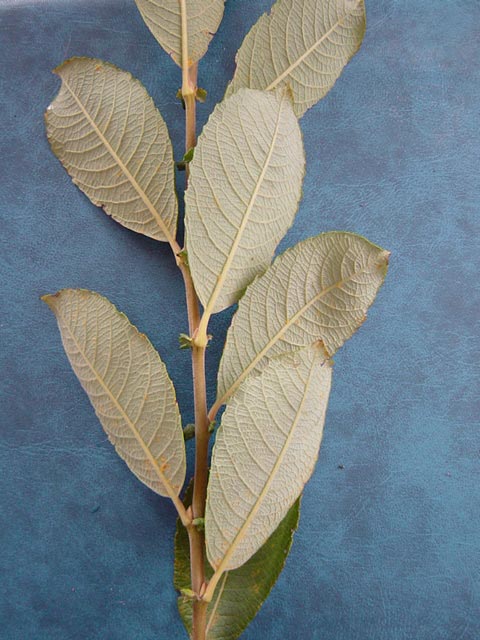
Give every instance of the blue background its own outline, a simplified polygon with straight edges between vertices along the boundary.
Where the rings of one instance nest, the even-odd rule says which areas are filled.
[[[329,95],[302,119],[307,158],[304,197],[296,223],[280,247],[329,229],[355,230],[393,252],[387,281],[361,330],[336,356],[336,371],[320,463],[305,493],[301,523],[285,570],[266,604],[244,635],[245,640],[296,638],[327,640],[477,640],[480,636],[480,523],[479,342],[480,1],[476,0],[369,0],[369,26],[364,45]],[[58,90],[59,82],[49,71],[70,55],[87,55],[106,59],[138,76],[152,94],[168,124],[178,159],[183,153],[183,112],[174,95],[180,83],[179,71],[151,37],[132,1],[0,0],[0,6],[2,277],[1,362],[2,421],[0,451],[1,636],[5,640],[148,640],[184,638],[172,586],[172,539],[176,517],[170,504],[137,482],[109,445],[64,356],[54,318],[38,296],[67,286],[91,288],[108,296],[157,346],[176,384],[185,422],[192,420],[189,353],[177,350],[177,334],[186,328],[182,287],[167,247],[121,228],[85,199],[50,152],[44,133],[43,112]],[[229,0],[222,26],[201,66],[200,84],[210,91],[207,104],[198,108],[202,125],[234,72],[234,54],[247,30],[271,1]],[[211,390],[229,313],[213,321],[214,344],[208,354],[208,376]]]

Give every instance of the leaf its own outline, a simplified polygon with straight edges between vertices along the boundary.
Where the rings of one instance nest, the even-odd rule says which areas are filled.
[[[269,265],[276,246],[293,222],[300,198],[305,163],[301,133],[287,91],[279,94],[242,90],[216,107],[201,136],[190,166],[191,172],[186,198],[186,240],[190,266],[196,290],[208,315],[221,311],[235,302],[246,285]]]
[[[224,0],[134,0],[146,24],[155,38],[162,47],[173,59],[177,65],[182,66],[182,12],[184,11],[187,25],[189,66],[199,60],[206,52],[211,39],[217,30],[223,17],[224,5]]]
[[[301,242],[278,257],[268,271],[250,285],[240,303],[228,333],[218,375],[218,393],[214,413],[238,387],[248,374],[260,371],[272,357],[303,348],[320,339],[331,356],[355,332],[365,319],[367,310],[374,300],[387,272],[389,253],[358,235],[345,232],[328,232]]]
[[[277,0],[270,13],[262,16],[247,35],[237,55],[237,66],[234,77],[227,90],[228,96],[242,87],[269,90],[288,85],[293,92],[295,113],[300,116],[329,92],[349,60],[358,50],[364,37],[366,22],[364,0]]]
[[[55,294],[42,297],[56,316],[61,334],[64,348],[74,371],[87,394],[104,429],[117,452],[137,478],[158,494],[176,499],[183,485],[185,477],[185,448],[180,416],[173,386],[164,364],[150,342],[105,298],[94,292],[77,289],[66,289]]]
[[[185,441],[191,439],[195,437],[195,424],[190,423],[185,426],[183,430],[183,434],[184,438]]]
[[[197,101],[201,103],[205,103],[207,98],[208,93],[205,89],[198,87],[197,86],[196,93],[196,97]]]
[[[181,171],[185,171],[186,167],[186,165],[190,163],[193,158],[194,152],[194,148],[192,147],[185,153],[181,161],[177,162],[176,165],[178,170]]]
[[[298,499],[277,528],[267,541],[247,563],[235,570],[225,573],[207,610],[207,636],[209,640],[236,640],[254,617],[267,597],[282,571],[293,540],[293,534],[297,528],[300,512],[300,499]],[[190,562],[188,533],[178,519],[175,540],[174,586],[179,592],[190,583]],[[192,628],[192,600],[181,595],[178,599],[178,608],[187,631],[191,634]],[[191,501],[192,484],[186,492],[185,506],[189,505]],[[214,572],[207,563],[206,576],[209,580]]]
[[[46,112],[47,135],[53,151],[79,188],[97,205],[118,222],[129,229],[161,241],[174,242],[178,215],[174,181],[174,165],[172,148],[165,123],[143,86],[128,73],[102,61],[88,58],[72,58],[54,70],[63,81],[59,93]]]
[[[322,345],[318,343],[307,349],[272,360],[258,376],[249,376],[227,405],[214,447],[208,488],[205,520],[207,557],[218,575],[241,566],[262,546],[277,527],[299,495],[312,472],[318,455],[331,381],[331,367]]]

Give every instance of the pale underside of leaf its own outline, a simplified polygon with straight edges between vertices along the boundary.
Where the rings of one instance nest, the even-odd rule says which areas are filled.
[[[195,63],[206,53],[210,41],[217,30],[223,17],[224,7],[224,0],[134,0],[146,24],[158,42],[180,67],[182,64],[182,11],[185,11],[188,37],[188,65]]]
[[[234,77],[227,91],[227,96],[243,87],[270,90],[287,84],[293,92],[295,113],[300,117],[312,106],[327,94],[334,84],[348,60],[357,52],[363,39],[366,21],[364,0],[277,0],[270,13],[262,16],[247,35],[237,55],[237,66]]]
[[[264,545],[244,565],[233,571],[225,572],[218,585],[212,600],[208,605],[206,630],[208,640],[236,640],[255,616],[278,578],[285,564],[293,539],[293,534],[297,528],[300,512],[300,498],[290,509],[280,524]],[[190,560],[188,532],[178,519],[175,540],[174,586],[178,591],[190,585]],[[191,635],[192,627],[192,599],[181,595],[178,600],[178,609],[187,630]],[[213,571],[207,562],[205,579],[210,580]],[[187,492],[185,506],[189,506],[191,499],[191,488]]]
[[[270,268],[247,288],[229,329],[218,375],[217,409],[233,393],[250,373],[259,372],[272,357],[303,348],[320,339],[331,356],[357,329],[365,320],[366,314],[384,280],[388,266],[389,253],[358,235],[345,232],[328,232],[301,242],[278,257]]]
[[[228,404],[215,442],[208,488],[205,522],[207,557],[218,574],[242,566],[263,545],[279,524],[300,494],[312,472],[318,455],[331,381],[331,367],[321,344],[315,344],[307,349],[272,360],[258,376],[250,376]]]
[[[183,485],[185,477],[185,449],[180,417],[174,389],[163,362],[149,341],[105,298],[96,293],[84,290],[67,289],[43,298],[57,318],[64,348],[74,371],[87,394],[104,429],[117,452],[136,476],[151,489],[160,495],[176,499]]]
[[[128,73],[102,61],[88,58],[73,58],[54,70],[62,80],[60,91],[46,111],[47,135],[53,150],[77,186],[97,205],[102,207],[108,215],[127,228],[158,240],[174,243],[177,223],[177,202],[175,193],[173,152],[166,125],[143,86]]]
[[[248,90],[242,90],[216,107],[201,136],[191,166],[191,173],[186,198],[186,239],[189,261],[196,289],[207,315],[218,312],[236,302],[247,285],[268,266],[278,243],[293,222],[300,198],[305,162],[301,133],[287,92],[270,93]]]

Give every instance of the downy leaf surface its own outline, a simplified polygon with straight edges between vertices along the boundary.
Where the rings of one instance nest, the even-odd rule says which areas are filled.
[[[300,514],[300,498],[290,509],[280,524],[264,545],[242,566],[232,571],[225,572],[218,585],[212,600],[207,607],[207,640],[236,640],[252,620],[267,597],[282,571],[293,541],[293,536],[297,528]],[[175,540],[174,586],[179,591],[190,585],[190,556],[188,532],[178,519]],[[191,635],[193,608],[191,598],[181,595],[178,599],[178,606],[181,617],[187,630]],[[193,486],[191,483],[186,495],[185,506],[190,506]],[[213,571],[207,562],[206,571],[207,581],[211,578]]]
[[[387,272],[389,253],[356,234],[344,232],[330,232],[302,241],[278,257],[267,271],[247,288],[229,329],[218,375],[217,409],[236,390],[248,374],[258,372],[267,364],[270,358],[303,348],[321,339],[328,353],[332,356],[365,320],[367,310],[374,300]]]
[[[190,168],[191,172],[186,197],[186,241],[189,263],[197,293],[208,314],[218,312],[235,303],[247,285],[268,266],[278,243],[293,222],[300,198],[305,162],[301,132],[293,111],[289,92],[271,93],[243,89],[217,106],[200,136]]]
[[[364,0],[277,0],[270,13],[262,15],[247,35],[237,55],[237,66],[234,77],[227,90],[228,96],[242,87],[269,90],[288,85],[293,92],[295,113],[300,116],[328,93],[340,75],[344,66],[360,47],[365,32],[366,20]]]
[[[66,289],[43,298],[57,318],[64,348],[74,371],[87,394],[104,429],[117,452],[136,476],[151,489],[160,495],[172,498],[178,496],[185,480],[185,449],[180,416],[173,386],[164,364],[146,336],[142,334],[104,297],[94,292],[76,289]]]
[[[318,342],[307,349],[271,360],[259,375],[248,377],[227,405],[214,447],[208,488],[205,521],[206,544],[208,560],[218,575],[241,566],[257,552],[275,530],[300,494],[311,474],[318,456],[331,382],[331,367],[322,345]]]
[[[198,61],[206,53],[209,43],[219,26],[223,16],[225,0],[134,0],[146,24],[157,41],[179,66],[182,66],[182,12],[186,21],[187,26],[188,66]]]
[[[142,84],[128,73],[100,60],[85,58],[74,58],[65,62],[55,70],[63,82],[60,91],[46,112],[47,135],[52,149],[76,184],[95,204],[102,207],[108,215],[127,228],[160,241],[172,242],[175,237],[177,222],[177,201],[175,192],[173,152],[166,125]]]

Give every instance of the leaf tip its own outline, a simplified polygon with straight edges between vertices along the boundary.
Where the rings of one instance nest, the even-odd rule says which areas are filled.
[[[54,303],[55,303],[55,299],[59,296],[60,292],[57,292],[53,294],[45,294],[41,296],[40,295],[40,299],[52,309],[53,309]]]
[[[378,268],[381,272],[384,278],[386,276],[389,266],[391,252],[387,250],[383,250],[380,254],[379,259],[377,263]]]
[[[332,354],[329,353],[327,349],[323,340],[319,339],[314,344],[318,351],[324,359],[325,363],[330,363],[330,367],[333,362],[332,359]]]
[[[295,100],[294,92],[290,82],[287,81],[286,83],[277,90],[280,95],[288,99],[292,107],[292,109],[294,108]]]
[[[73,56],[68,58],[58,65],[52,70],[52,73],[62,78],[62,72],[73,64],[95,64],[94,69],[96,71],[100,71],[109,66],[115,68],[115,66],[100,59],[88,57],[89,56]]]
[[[66,299],[73,295],[83,296],[87,296],[93,294],[98,296],[99,295],[86,289],[80,289],[64,288],[52,294],[45,294],[39,298],[44,302],[45,302],[54,312],[58,302],[62,297],[62,303]]]
[[[52,68],[52,73],[60,77],[61,77],[61,72],[72,63],[72,61],[76,59],[75,57],[71,58],[70,58],[63,61],[53,69]]]

